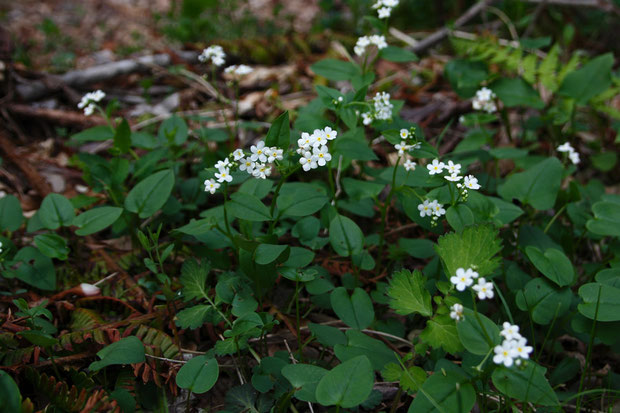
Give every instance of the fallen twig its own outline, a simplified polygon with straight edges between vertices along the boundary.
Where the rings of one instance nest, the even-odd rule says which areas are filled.
[[[14,103],[6,106],[9,112],[21,117],[41,119],[46,120],[61,126],[71,126],[80,125],[86,127],[101,125],[105,125],[106,123],[105,119],[100,116],[86,116],[79,112],[60,110],[56,109],[38,108],[22,104],[16,104]]]

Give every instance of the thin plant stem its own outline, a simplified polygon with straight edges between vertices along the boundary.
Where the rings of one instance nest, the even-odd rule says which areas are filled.
[[[579,383],[578,393],[582,392],[585,380],[589,367],[593,345],[594,337],[596,330],[599,307],[602,288],[600,285],[599,288],[592,327],[590,332],[590,336],[584,369],[580,379],[580,385]],[[580,395],[576,403],[576,412],[579,413],[581,408],[582,395]]]
[[[566,204],[562,206],[552,218],[546,226],[544,230],[545,235],[546,234],[552,225],[561,214],[564,210],[566,208],[567,204]]]

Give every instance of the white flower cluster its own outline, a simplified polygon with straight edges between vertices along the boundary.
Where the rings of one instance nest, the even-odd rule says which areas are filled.
[[[466,197],[468,189],[477,190],[481,188],[478,182],[478,179],[472,175],[464,176],[460,175],[462,166],[459,164],[452,161],[448,161],[448,165],[442,162],[436,159],[426,166],[430,175],[440,174],[446,171],[449,175],[444,176],[445,179],[452,182],[458,182],[457,187],[461,189],[463,197]],[[464,183],[459,182],[462,178]]]
[[[393,104],[390,101],[390,94],[385,92],[377,92],[373,99],[374,103],[374,110],[369,112],[362,113],[363,123],[364,125],[368,125],[372,123],[374,119],[383,120],[390,120],[392,117]]]
[[[569,142],[565,142],[564,144],[559,146],[557,149],[559,152],[568,153],[568,156],[572,163],[576,165],[580,163],[580,157],[579,153],[575,150]]]
[[[392,9],[399,5],[399,0],[378,0],[372,7],[372,8],[377,10],[379,19],[381,19],[390,17]]]
[[[355,55],[362,56],[365,52],[367,47],[371,45],[375,45],[379,50],[384,48],[388,46],[384,35],[372,35],[370,36],[365,36],[359,37],[354,48]]]
[[[325,127],[323,130],[317,129],[311,134],[303,132],[300,139],[298,139],[298,147],[297,151],[301,156],[299,161],[304,171],[307,171],[318,168],[320,166],[324,166],[332,159],[331,155],[328,151],[327,143],[337,137],[337,131],[332,130],[330,127]]]
[[[0,240],[0,253],[4,252],[3,251],[3,244]]]
[[[212,45],[202,51],[202,52],[198,57],[199,61],[204,63],[210,61],[216,66],[220,66],[224,64],[226,55],[222,47],[218,45]]]
[[[407,138],[414,137],[413,128],[411,131],[404,128],[400,130],[399,134],[402,140],[399,144],[393,145],[398,152],[399,156],[407,156],[409,151],[413,149],[419,149],[422,145],[418,142],[411,144],[407,143]],[[406,159],[403,165],[406,171],[414,171],[417,164],[410,159]]]
[[[477,91],[475,96],[472,102],[473,109],[478,110],[483,110],[489,113],[493,113],[497,111],[497,107],[494,101],[496,97],[495,93],[489,89],[485,87]]]
[[[522,359],[529,359],[529,355],[533,351],[532,347],[527,345],[527,339],[519,334],[519,327],[516,325],[512,325],[508,322],[504,322],[502,331],[500,333],[504,338],[504,339],[501,345],[497,345],[494,349],[495,354],[492,360],[497,364],[502,364],[507,367],[514,365],[512,364],[520,365]]]
[[[273,161],[283,159],[283,150],[276,147],[265,147],[265,141],[259,141],[256,145],[252,145],[250,149],[251,153],[247,155],[242,149],[237,149],[231,153],[228,157],[216,163],[215,168],[219,171],[215,173],[216,182],[214,179],[208,179],[204,181],[205,191],[209,192],[213,195],[223,182],[231,183],[233,179],[229,169],[237,166],[239,170],[244,171],[256,178],[263,179],[271,175]]]
[[[443,206],[436,200],[430,201],[426,199],[423,203],[418,205],[418,209],[421,217],[432,216],[433,222],[436,222],[441,216],[445,215],[446,211]]]
[[[464,291],[467,287],[471,287],[477,294],[480,300],[489,299],[494,297],[494,291],[492,282],[488,282],[485,278],[479,276],[479,274],[471,268],[466,270],[463,268],[458,268],[455,275],[450,278],[450,282],[455,286],[458,291]],[[474,284],[474,280],[478,280],[476,284]]]
[[[236,78],[239,77],[244,76],[252,72],[253,70],[251,67],[243,64],[239,65],[231,65],[224,69],[224,73],[231,75]]]
[[[96,107],[96,103],[100,102],[106,95],[102,90],[98,90],[96,91],[87,93],[82,97],[80,102],[77,105],[79,109],[83,109],[86,116],[89,116],[93,114]]]

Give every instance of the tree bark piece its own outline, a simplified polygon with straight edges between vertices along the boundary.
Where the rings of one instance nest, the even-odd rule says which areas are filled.
[[[100,116],[86,116],[79,112],[67,111],[55,109],[39,108],[21,104],[11,104],[6,106],[7,110],[18,117],[40,119],[45,120],[61,126],[77,126],[89,127],[107,124],[104,118]]]

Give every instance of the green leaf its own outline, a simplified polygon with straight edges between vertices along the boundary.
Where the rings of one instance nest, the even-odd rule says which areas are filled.
[[[346,345],[347,339],[344,333],[337,328],[325,325],[317,324],[313,323],[309,323],[308,326],[309,329],[312,333],[322,345],[332,347],[336,346],[337,344]]]
[[[435,248],[444,263],[448,277],[454,275],[459,267],[464,269],[476,267],[476,271],[483,277],[491,273],[499,264],[499,258],[494,257],[501,249],[501,243],[497,229],[490,225],[467,226],[461,233],[452,233],[442,236],[438,240],[438,244]]]
[[[3,230],[15,231],[20,227],[24,219],[20,202],[14,195],[7,195],[0,199],[0,229]]]
[[[299,183],[287,183],[282,186],[278,197],[276,203],[279,210],[282,215],[301,217],[310,215],[318,211],[327,203],[328,199],[323,189],[311,184],[298,182]]]
[[[544,253],[538,248],[534,246],[526,246],[525,251],[529,259],[539,271],[549,279],[561,287],[572,284],[576,277],[574,269],[568,257],[560,250],[553,248],[546,249]]]
[[[486,64],[480,61],[476,61],[457,59],[451,59],[445,66],[445,71],[446,77],[457,94],[463,98],[469,98],[473,96],[479,88],[481,83],[487,79],[489,74]]]
[[[259,244],[254,253],[256,263],[263,265],[269,264],[275,261],[281,257],[280,262],[287,259],[290,252],[290,248],[286,245],[264,244]]]
[[[204,393],[211,389],[215,384],[219,375],[219,367],[216,359],[207,357],[206,355],[201,355],[192,358],[185,364],[181,367],[176,376],[176,383],[180,388],[187,389],[192,392],[198,394]]]
[[[74,218],[75,217],[74,208],[68,199],[59,194],[51,193],[44,199],[38,212],[39,219],[44,226],[49,229],[56,229],[62,226],[69,226]]]
[[[0,369],[0,405],[3,411],[8,413],[11,412],[19,412],[21,408],[21,397],[19,389],[17,385],[10,375],[4,371]]]
[[[560,317],[569,309],[573,296],[569,288],[559,289],[555,288],[543,278],[537,278],[529,281],[523,290],[517,292],[515,303],[523,311],[531,311],[532,320],[538,324],[545,325],[549,324],[554,318]]]
[[[196,298],[203,299],[208,296],[206,285],[207,278],[211,268],[209,262],[204,259],[199,263],[193,258],[185,261],[181,269],[181,276],[179,280],[183,287],[183,292],[185,301],[189,301]]]
[[[82,131],[78,133],[71,136],[70,140],[72,144],[81,144],[89,142],[100,141],[104,141],[113,138],[114,134],[114,130],[110,126],[104,125],[100,125]]]
[[[65,260],[68,258],[69,248],[67,247],[66,240],[56,234],[50,233],[46,234],[40,234],[34,237],[34,242],[41,253],[51,258],[56,258],[61,260]]]
[[[123,154],[128,152],[131,146],[131,130],[129,124],[125,118],[121,122],[116,129],[113,140],[114,144],[114,148],[120,153]]]
[[[113,224],[121,215],[124,209],[119,207],[104,206],[91,209],[79,215],[72,220],[72,225],[79,228],[74,232],[78,235],[83,236],[92,234],[102,230]]]
[[[536,406],[557,406],[559,403],[556,394],[545,377],[546,369],[529,360],[524,368],[508,368],[504,366],[497,367],[493,372],[492,377],[493,383],[498,390],[509,397],[522,401],[530,403]]]
[[[351,178],[345,177],[347,178],[342,179],[342,184],[344,189],[348,196],[352,199],[359,200],[364,198],[375,197],[385,188],[385,184],[381,183],[373,182],[362,180],[358,180]]]
[[[384,48],[379,51],[379,57],[389,61],[396,62],[408,62],[417,61],[418,59],[416,54],[408,50],[393,46],[389,46]]]
[[[196,329],[202,327],[206,322],[215,320],[217,316],[217,312],[209,305],[195,305],[197,306],[189,307],[177,312],[175,320],[176,325],[184,329]]]
[[[399,381],[402,388],[408,392],[411,393],[417,392],[427,378],[426,371],[420,367],[416,366],[411,366],[405,371],[398,363],[387,363],[381,372],[381,374],[386,381]]]
[[[491,88],[506,107],[525,106],[538,109],[542,109],[545,105],[537,91],[531,87],[531,85],[521,78],[501,78],[491,85]]]
[[[369,147],[367,142],[358,140],[358,139],[350,137],[343,137],[335,140],[330,149],[334,159],[338,160],[337,156],[341,155],[345,158],[351,160],[370,161],[379,159],[371,148]]]
[[[319,403],[324,406],[330,406],[335,405],[345,408],[351,408],[357,406],[365,401],[371,393],[374,382],[374,376],[371,364],[367,357],[363,356],[358,356],[337,366],[324,375],[317,385],[316,392],[316,398]]]
[[[357,224],[349,218],[339,214],[336,214],[330,223],[329,230],[329,239],[332,246],[337,253],[342,256],[358,255],[362,250],[364,242],[364,238],[363,233]]]
[[[58,340],[47,334],[41,331],[37,330],[24,330],[17,333],[19,335],[25,338],[34,345],[43,347],[48,348],[57,344],[58,344]]]
[[[498,187],[498,192],[502,198],[508,201],[516,199],[539,210],[546,210],[552,208],[555,203],[556,197],[561,185],[563,166],[557,158],[551,157],[535,165],[526,171],[512,175],[506,181],[506,182]]]
[[[358,330],[351,329],[346,331],[346,335],[347,341],[346,345],[337,343],[334,347],[334,351],[337,357],[343,362],[361,355],[367,356],[375,370],[382,370],[386,364],[397,361],[393,351],[382,341],[372,338]]]
[[[592,211],[594,215],[594,218],[587,221],[586,226],[587,229],[592,232],[599,235],[612,236],[620,237],[620,203],[605,200],[605,201],[596,202],[592,207]]]
[[[175,115],[163,121],[158,131],[158,140],[163,143],[167,142],[179,146],[186,142],[188,135],[188,127],[185,121],[180,117]]]
[[[16,266],[16,270],[7,270],[11,275],[16,277],[22,281],[37,288],[44,290],[54,290],[56,287],[56,278],[55,269],[52,260],[48,257],[44,255],[37,249],[33,247],[24,247],[17,252],[13,259],[12,267]]]
[[[581,68],[570,73],[565,77],[558,92],[563,95],[568,96],[574,99],[580,104],[585,104],[592,98],[605,91],[611,86],[612,80],[611,72],[614,62],[614,58],[612,53],[607,53],[593,59],[581,67]]]
[[[387,294],[390,298],[389,306],[401,315],[408,315],[416,312],[423,316],[428,317],[432,316],[431,296],[425,285],[426,280],[420,271],[414,271],[413,273],[408,270],[402,270],[394,274],[390,282],[387,290]]]
[[[275,146],[287,150],[290,144],[290,124],[288,111],[285,111],[273,122],[269,130],[265,139],[265,145],[270,147]]]
[[[112,365],[127,364],[140,363],[145,361],[145,353],[144,346],[140,339],[134,336],[129,336],[107,346],[98,352],[97,354],[101,359],[90,364],[89,369],[91,371],[97,371],[105,367]]]
[[[426,380],[415,398],[408,409],[408,413],[433,413],[437,412],[446,413],[466,413],[471,411],[476,401],[476,393],[472,385],[458,373],[451,371],[437,371]]]
[[[139,182],[129,193],[126,198],[124,205],[126,210],[138,214],[140,218],[147,218],[151,216],[164,205],[170,196],[175,182],[175,177],[172,170],[164,170],[153,174]]]
[[[351,62],[333,59],[324,59],[310,66],[310,69],[317,75],[325,77],[326,79],[335,81],[350,80],[361,72],[358,66]]]
[[[367,293],[360,288],[356,288],[351,296],[348,295],[347,290],[343,287],[338,287],[331,292],[330,301],[333,309],[337,316],[346,324],[354,328],[363,329],[369,326],[374,319],[374,311],[371,299]]]
[[[583,302],[578,305],[579,312],[589,319],[595,319],[599,321],[620,321],[620,288],[608,284],[598,283],[588,283],[580,287],[578,292]]]
[[[237,192],[231,195],[231,201],[226,206],[233,216],[240,219],[257,222],[267,221],[271,220],[271,215],[269,209],[256,197],[246,193]]]
[[[501,343],[500,331],[497,325],[487,317],[480,313],[476,316],[476,312],[464,307],[464,316],[463,320],[457,321],[456,325],[459,338],[465,349],[473,354],[480,355],[486,355],[490,349]]]
[[[283,376],[287,379],[296,390],[294,396],[299,400],[307,402],[316,403],[316,389],[320,380],[328,373],[328,370],[314,365],[304,364],[291,364],[284,367],[281,372]]]
[[[454,354],[462,350],[463,348],[459,339],[455,323],[448,315],[436,315],[436,316],[428,320],[425,328],[420,335],[420,339],[435,349],[441,347],[447,352]]]
[[[474,216],[471,210],[467,205],[463,204],[458,204],[449,207],[446,212],[446,218],[451,227],[456,231],[461,231],[465,227],[474,224]]]

